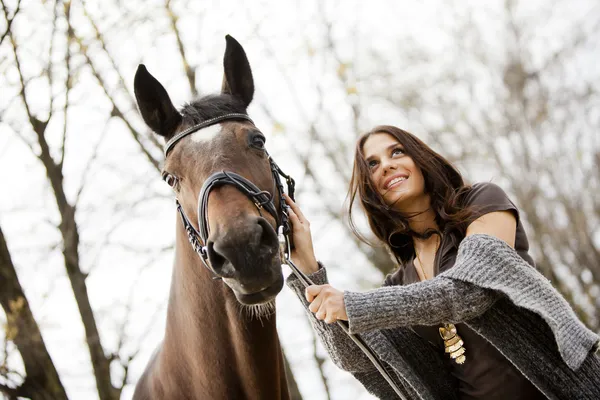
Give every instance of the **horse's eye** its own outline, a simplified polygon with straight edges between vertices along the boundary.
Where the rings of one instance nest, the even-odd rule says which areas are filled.
[[[173,188],[175,188],[175,186],[178,180],[175,176],[168,173],[163,173],[162,178],[167,184]]]
[[[265,137],[261,134],[256,134],[255,133],[251,139],[251,146],[252,146],[258,149],[263,150],[265,146],[265,141],[266,141]]]

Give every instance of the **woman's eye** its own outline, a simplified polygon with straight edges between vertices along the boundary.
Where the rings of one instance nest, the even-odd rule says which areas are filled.
[[[162,178],[170,187],[175,188],[175,186],[178,180],[175,176],[168,173],[164,173],[162,177]]]
[[[401,148],[395,148],[394,150],[393,148],[392,154],[393,156],[401,154],[404,154],[405,153],[403,149]]]
[[[265,140],[264,136],[260,135],[255,135],[252,139],[251,141],[251,145],[256,148],[260,149],[264,149],[265,144]]]
[[[372,160],[368,162],[368,165],[369,169],[373,169],[377,164],[377,162],[373,160]]]

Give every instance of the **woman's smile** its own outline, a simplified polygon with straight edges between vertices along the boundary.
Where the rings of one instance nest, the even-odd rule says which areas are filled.
[[[389,190],[393,188],[397,187],[401,185],[408,179],[408,174],[404,174],[400,173],[402,174],[397,174],[385,180],[383,187],[384,190]]]

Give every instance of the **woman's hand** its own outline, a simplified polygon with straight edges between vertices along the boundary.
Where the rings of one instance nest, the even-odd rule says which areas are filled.
[[[298,206],[284,192],[285,201],[289,205],[288,212],[292,225],[292,229],[294,248],[290,256],[299,269],[306,274],[310,274],[316,272],[318,269],[317,261],[314,253],[309,221],[304,216]]]
[[[309,310],[314,313],[316,318],[324,321],[327,323],[333,323],[339,320],[348,320],[344,300],[344,293],[327,284],[325,285],[313,285],[306,288],[305,295],[308,302],[310,302]]]

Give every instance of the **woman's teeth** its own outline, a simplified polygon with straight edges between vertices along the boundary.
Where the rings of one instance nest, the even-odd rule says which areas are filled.
[[[389,188],[393,186],[395,184],[399,182],[402,182],[406,180],[406,177],[397,177],[399,178],[394,178],[392,181],[391,180],[387,186],[387,188]]]

